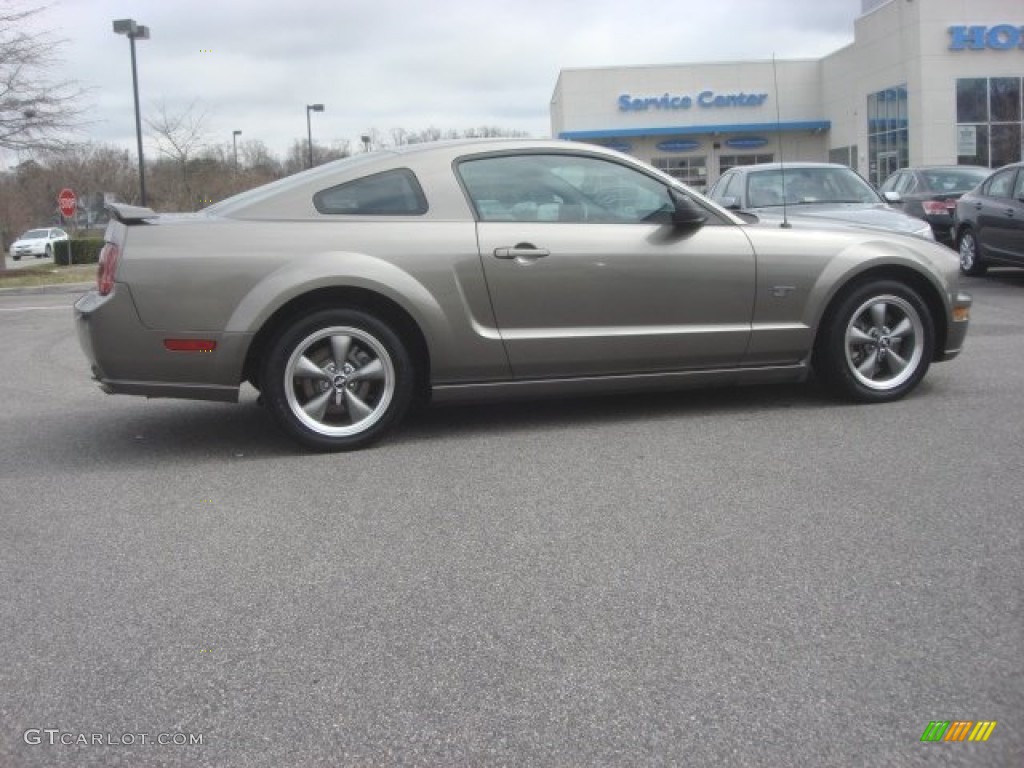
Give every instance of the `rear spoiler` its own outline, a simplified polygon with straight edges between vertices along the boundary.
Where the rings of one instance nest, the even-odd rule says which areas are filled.
[[[150,208],[110,202],[105,206],[112,216],[122,223],[128,225],[147,223],[147,220],[157,218],[159,215]]]

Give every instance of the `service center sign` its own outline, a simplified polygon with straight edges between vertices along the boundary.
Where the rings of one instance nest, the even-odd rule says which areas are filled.
[[[657,110],[688,110],[695,105],[701,108],[750,107],[761,107],[768,97],[768,93],[717,93],[711,90],[705,90],[694,96],[683,94],[671,94],[667,92],[657,97],[623,94],[618,97],[618,109],[623,112]]]

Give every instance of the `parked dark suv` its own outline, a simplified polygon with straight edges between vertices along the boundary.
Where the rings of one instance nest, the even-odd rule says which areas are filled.
[[[991,169],[981,166],[926,166],[902,169],[892,174],[880,187],[881,193],[889,204],[928,222],[937,241],[953,246],[953,226],[956,203],[961,196],[977,186],[991,174]]]
[[[957,203],[955,228],[961,271],[968,275],[983,275],[990,265],[1000,265],[1024,267],[1024,161],[1003,167],[995,172],[977,188],[963,195]]]

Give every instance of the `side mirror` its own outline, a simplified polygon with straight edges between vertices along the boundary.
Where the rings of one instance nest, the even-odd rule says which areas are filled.
[[[673,188],[669,188],[669,193],[675,209],[672,214],[672,224],[678,229],[696,229],[702,226],[708,220],[703,209],[698,206],[687,196]]]
[[[890,204],[901,204],[902,200],[901,195],[897,192],[889,190],[882,193],[883,198]]]
[[[724,196],[719,200],[720,205],[725,208],[731,210],[740,210],[740,207],[738,198],[734,196]]]

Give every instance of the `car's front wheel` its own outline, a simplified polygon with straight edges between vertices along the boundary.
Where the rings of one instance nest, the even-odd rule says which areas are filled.
[[[352,450],[364,447],[380,437],[400,420],[409,406],[414,390],[414,374],[412,360],[400,337],[386,324],[374,316],[358,310],[325,309],[301,318],[283,331],[270,346],[261,378],[263,400],[286,432],[303,444],[317,450]]]
[[[983,276],[987,270],[987,265],[981,256],[979,243],[972,229],[965,229],[960,236],[958,246],[960,261],[960,269],[963,274],[970,276]]]
[[[878,280],[861,284],[846,292],[827,315],[819,334],[814,357],[815,369],[830,387],[843,397],[864,402],[883,402],[899,399],[916,387],[927,371],[933,356],[934,328],[929,310],[917,292],[903,283],[889,280]]]

